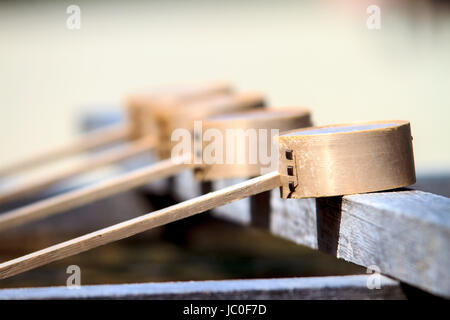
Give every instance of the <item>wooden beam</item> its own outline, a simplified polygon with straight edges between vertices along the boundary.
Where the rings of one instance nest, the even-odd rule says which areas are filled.
[[[107,285],[82,285],[76,290],[65,287],[32,288],[20,289],[8,289],[0,290],[0,300],[11,300],[24,299],[28,300],[69,299],[144,299],[161,300],[175,299],[179,300],[186,299],[234,299],[245,300],[284,299],[305,299],[309,300],[322,299],[337,299],[341,300],[358,299],[405,299],[406,297],[398,281],[380,275],[380,289],[368,289],[367,283],[371,281],[370,275],[354,275],[348,276],[267,279],[203,281],[175,282],[130,284]]]
[[[403,191],[373,193],[300,201],[279,201],[276,197],[272,196],[272,210],[270,230],[275,234],[291,239],[297,243],[320,249],[337,257],[366,267],[375,266],[383,273],[434,294],[450,297],[450,279],[448,275],[450,264],[450,206],[450,199],[421,191]]]
[[[50,263],[94,248],[111,242],[126,238],[153,228],[197,214],[249,196],[273,189],[280,186],[280,177],[277,171],[267,174],[218,191],[209,193],[204,195],[161,210],[146,214],[141,216],[88,234],[32,253],[0,264],[0,279],[8,278],[12,276]]]
[[[129,139],[131,135],[131,129],[129,125],[119,124],[121,125],[114,125],[106,128],[98,129],[90,133],[84,135],[77,140],[71,143],[55,149],[22,161],[15,162],[14,164],[0,168],[0,177],[10,175],[25,170],[53,161],[82,152],[88,151],[100,147],[124,140]]]
[[[300,244],[329,253],[339,258],[366,267],[377,266],[383,274],[388,275],[431,293],[450,298],[450,278],[447,273],[450,268],[450,199],[422,191],[408,190],[360,194],[341,197],[310,199],[281,199],[279,190],[273,190],[267,200],[267,206],[272,206],[267,217],[268,224],[266,228],[272,233]],[[254,218],[263,212],[252,212],[251,199],[245,199],[214,210],[216,216],[245,225],[257,225]],[[175,192],[181,199],[186,193],[185,186],[197,183],[186,172],[181,179],[177,177]],[[216,190],[235,183],[236,179],[230,181],[222,180],[214,182],[212,189]]]

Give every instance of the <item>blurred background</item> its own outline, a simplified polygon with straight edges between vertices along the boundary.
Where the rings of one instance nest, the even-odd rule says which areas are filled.
[[[450,29],[449,8],[446,1],[407,0],[401,1],[358,0],[308,1],[208,1],[204,0],[140,1],[0,1],[0,164],[7,164],[45,149],[64,144],[78,133],[77,118],[88,109],[120,109],[125,93],[163,83],[220,79],[233,81],[238,88],[260,90],[267,93],[271,106],[303,105],[312,108],[315,124],[324,124],[364,120],[406,119],[412,122],[417,170],[420,174],[450,172],[450,126]],[[77,4],[81,10],[81,30],[69,30],[66,26],[67,6]],[[370,4],[379,5],[381,12],[381,30],[368,30],[366,23],[370,15],[365,11]]]
[[[375,0],[293,1],[244,0],[216,1],[209,0],[171,1],[77,1],[0,1],[0,167],[67,143],[79,135],[82,119],[87,113],[100,112],[123,113],[123,102],[127,93],[165,83],[219,79],[232,81],[238,89],[262,91],[267,94],[270,106],[302,105],[312,109],[316,125],[367,120],[404,119],[412,122],[416,168],[419,176],[445,176],[450,174],[450,8],[447,1],[406,0],[386,1]],[[82,280],[88,283],[212,279],[247,277],[341,274],[365,271],[356,266],[336,261],[332,258],[252,230],[206,221],[211,228],[193,228],[188,241],[181,244],[154,231],[144,241],[139,237],[104,247],[23,275],[1,283],[5,286],[64,284],[66,265],[81,264],[93,274]],[[22,230],[30,239],[10,235],[8,242],[0,241],[1,261],[62,240],[48,235],[50,229],[44,227]],[[81,8],[81,29],[68,30],[66,8],[74,3]],[[368,6],[376,4],[381,10],[381,29],[373,30],[367,28]],[[115,204],[100,204],[83,214],[108,210]],[[69,228],[60,230],[67,237],[80,233]],[[93,223],[89,228],[93,230],[103,225]],[[263,244],[267,250],[262,251],[254,243]],[[141,204],[141,209],[149,210],[148,203]],[[117,266],[118,260],[128,262]]]

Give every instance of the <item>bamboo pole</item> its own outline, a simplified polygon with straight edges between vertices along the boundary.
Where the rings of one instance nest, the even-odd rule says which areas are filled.
[[[185,169],[192,167],[194,165],[188,163],[184,163],[184,157],[180,157],[179,162],[172,159],[164,160],[156,164],[145,167],[109,180],[100,182],[90,186],[46,199],[23,207],[0,214],[0,231],[17,226],[52,215],[66,211],[107,197],[128,190],[141,186],[152,180],[155,180],[173,175]]]
[[[0,279],[4,279],[21,273],[82,252],[119,240],[123,239],[148,230],[163,225],[201,213],[226,204],[238,200],[273,189],[280,186],[280,176],[278,172],[273,172],[262,176],[183,202],[161,210],[146,214],[141,216],[85,235],[32,253],[0,264]]]
[[[87,151],[104,146],[130,138],[131,133],[131,129],[129,125],[120,124],[97,130],[83,136],[69,144],[62,146],[25,160],[17,162],[6,167],[0,168],[0,177],[11,175],[43,164],[61,159],[78,153]]]
[[[153,138],[147,137],[133,142],[115,150],[109,151],[99,155],[93,156],[79,164],[53,173],[47,177],[34,180],[1,193],[0,194],[0,204],[12,201],[29,196],[66,179],[92,170],[98,168],[116,163],[145,152],[147,152],[155,147],[156,143]]]
[[[260,94],[250,93],[245,93],[232,96],[221,96],[207,102],[204,101],[189,108],[190,113],[185,110],[182,113],[178,110],[174,109],[170,114],[177,118],[190,119],[193,117],[192,112],[202,118],[209,114],[215,114],[233,110],[246,110],[250,109],[257,103],[261,102],[262,98]],[[84,172],[84,170],[91,170],[93,167],[105,165],[105,162],[114,162],[122,158],[128,157],[127,152],[122,151],[113,153],[112,157],[105,155],[104,159],[99,159],[98,163],[86,163],[80,167],[72,168],[61,173],[42,180],[33,182],[4,193],[0,195],[0,203],[10,201],[25,196],[71,176],[78,173]],[[29,219],[35,220],[41,216],[40,212],[51,212],[48,214],[55,214],[62,210],[67,210],[72,208],[71,204],[60,209],[53,204],[55,200],[58,204],[59,199],[66,199],[59,195],[54,197],[25,207],[13,210],[0,215],[0,230],[16,225],[15,221],[22,221],[27,223],[28,219],[17,218],[19,217],[37,217]],[[167,143],[167,139],[159,139],[158,147],[160,148],[162,144]],[[149,138],[141,138],[145,148],[146,139],[152,139],[148,136],[145,136]],[[74,191],[66,196],[70,199],[71,195],[75,193]],[[150,175],[147,182],[153,179]],[[94,192],[100,192],[100,189],[95,189]],[[86,193],[84,197],[90,197]],[[177,173],[176,169],[173,174]],[[192,155],[185,155],[190,157]]]

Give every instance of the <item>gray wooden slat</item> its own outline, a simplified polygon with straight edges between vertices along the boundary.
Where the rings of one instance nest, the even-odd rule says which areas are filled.
[[[414,189],[441,195],[446,197],[450,197],[450,174],[444,172],[440,174],[419,175],[417,178],[417,182],[411,187]]]
[[[370,275],[351,276],[267,279],[203,281],[129,284],[80,286],[80,288],[55,287],[39,288],[9,289],[0,290],[0,300],[27,299],[155,299],[233,299],[237,300],[254,299],[402,299],[406,298],[398,282],[380,275],[380,289],[369,289],[367,285]]]
[[[303,245],[329,253],[337,257],[365,267],[376,266],[383,273],[434,294],[450,298],[450,277],[448,273],[450,266],[450,199],[429,193],[415,190],[394,191],[363,194],[340,197],[312,199],[280,199],[279,190],[272,190],[270,197],[270,207],[267,228],[274,234]],[[244,225],[249,225],[260,212],[252,212],[249,198],[235,202],[232,206],[225,206],[215,210],[215,215]],[[175,191],[179,191],[179,185],[193,185],[197,183],[192,176],[184,175],[180,184],[176,186]],[[235,178],[230,181],[221,181],[213,183],[213,190],[238,182]]]
[[[347,196],[342,198],[284,201],[278,197],[272,196],[273,209],[270,228],[273,233],[310,247],[319,249],[343,259],[366,267],[375,266],[384,274],[394,277],[431,293],[448,297],[450,296],[450,279],[448,272],[450,265],[450,199],[419,191],[398,191]]]

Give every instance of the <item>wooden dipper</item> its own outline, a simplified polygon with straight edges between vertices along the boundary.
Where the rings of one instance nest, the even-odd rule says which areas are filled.
[[[136,140],[145,136],[150,133],[140,129],[142,125],[149,122],[141,120],[146,118],[145,114],[153,107],[157,107],[169,101],[172,103],[186,101],[192,101],[199,98],[203,98],[219,94],[223,94],[232,92],[231,84],[221,81],[211,81],[203,83],[178,85],[173,84],[157,87],[146,92],[136,93],[129,96],[126,107],[129,120],[127,124],[112,125],[85,135],[67,145],[42,153],[31,158],[16,162],[6,167],[0,168],[0,176],[5,176],[9,175],[63,158],[104,146],[124,140]],[[123,149],[123,152],[133,154],[132,150]],[[103,161],[95,160],[94,167]],[[104,161],[105,165],[111,163],[111,156],[109,161]]]
[[[279,169],[282,184],[281,192],[282,198],[297,198],[326,197],[378,191],[398,188],[410,185],[415,183],[415,172],[410,125],[408,121],[381,121],[358,124],[348,124],[327,126],[289,131],[280,136],[279,141],[280,154]]]
[[[46,199],[15,209],[0,214],[0,230],[6,229],[55,214],[104,198],[108,196],[144,185],[150,181],[168,177],[193,166],[190,160],[177,163],[172,158],[155,164],[151,164],[134,171],[123,174],[115,178]],[[163,108],[156,108],[155,113],[160,120],[158,124],[160,133],[156,150],[165,158],[170,157],[170,150],[173,144],[169,132],[177,127],[192,132],[194,121],[203,119],[211,115],[217,115],[223,113],[241,110],[249,110],[264,105],[264,98],[262,94],[254,92],[244,92],[225,95],[218,95],[209,99],[204,99],[187,104],[170,104]],[[48,180],[35,183],[0,195],[0,203],[14,199],[33,192],[49,184]],[[190,158],[190,154],[179,155],[181,159]]]
[[[235,93],[219,94],[190,100],[189,102],[183,102],[179,99],[172,98],[160,99],[159,103],[155,103],[152,108],[148,107],[141,107],[142,111],[140,120],[141,126],[145,122],[152,124],[156,122],[156,126],[148,125],[146,131],[140,131],[141,136],[135,138],[132,143],[128,144],[121,148],[95,156],[88,161],[61,171],[56,172],[42,179],[31,181],[0,193],[0,204],[28,196],[51,186],[63,180],[96,168],[118,162],[140,153],[147,152],[153,149],[157,151],[162,159],[169,158],[172,145],[169,132],[175,128],[192,123],[193,119],[201,120],[210,115],[246,110],[264,105],[264,98],[262,94],[254,92],[241,92]]]
[[[279,162],[279,170],[220,190],[209,193],[164,209],[149,213],[138,217],[97,231],[0,264],[0,280],[78,253],[175,221],[257,194],[280,187],[284,198],[291,197],[297,192],[297,196],[302,197],[307,195],[324,196],[348,194],[363,192],[377,191],[409,185],[415,182],[414,162],[409,121],[396,121],[372,122],[359,124],[330,126],[291,131],[279,137],[282,161]],[[378,178],[365,183],[361,182],[361,173],[370,178]],[[302,172],[307,176],[307,188],[302,188]],[[317,183],[310,177],[317,177]],[[353,166],[363,166],[361,170]],[[352,174],[341,170],[351,170]],[[361,163],[370,160],[370,164]],[[320,190],[326,194],[319,194]]]

